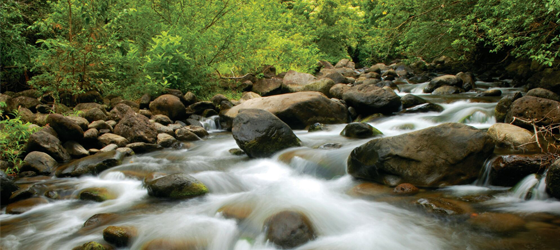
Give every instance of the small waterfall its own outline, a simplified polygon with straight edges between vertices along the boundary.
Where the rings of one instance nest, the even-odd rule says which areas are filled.
[[[549,197],[545,190],[546,186],[545,180],[546,176],[546,172],[540,177],[536,174],[531,174],[526,177],[514,187],[512,188],[511,192],[511,196],[519,199],[526,200],[545,200],[549,198]]]
[[[202,118],[201,121],[200,121],[203,126],[204,129],[210,132],[211,131],[221,130],[220,121],[219,115],[215,115],[207,118]]]
[[[487,159],[484,164],[484,166],[482,170],[482,172],[479,177],[475,182],[474,184],[477,186],[486,186],[484,187],[490,186],[490,175],[492,167],[492,162],[494,161],[495,157],[489,159]]]

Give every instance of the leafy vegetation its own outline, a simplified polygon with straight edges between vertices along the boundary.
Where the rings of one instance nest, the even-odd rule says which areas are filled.
[[[23,162],[19,157],[23,152],[25,148],[25,144],[29,138],[36,130],[35,128],[31,127],[29,122],[23,122],[16,111],[13,112],[14,119],[3,113],[1,109],[6,108],[6,102],[0,102],[0,122],[0,158],[10,163],[12,166],[5,171],[9,174],[19,172],[19,168]]]

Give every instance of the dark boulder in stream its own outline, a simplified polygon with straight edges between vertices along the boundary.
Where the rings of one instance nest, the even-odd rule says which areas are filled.
[[[124,154],[120,153],[116,151],[105,152],[99,153],[89,156],[83,158],[61,166],[56,170],[55,175],[58,177],[78,177],[84,175],[95,175],[109,168],[119,165],[124,157]]]
[[[145,184],[148,191],[148,195],[156,197],[167,198],[180,199],[187,198],[191,198],[203,195],[207,193],[208,191],[207,187],[202,183],[190,175],[181,173],[172,174],[157,178],[149,180],[145,180]]]
[[[493,159],[491,163],[490,182],[492,185],[499,186],[513,186],[520,182],[524,178],[528,175],[533,174],[542,174],[548,166],[550,166],[552,159],[545,154],[533,154],[531,155],[502,155]]]
[[[315,238],[313,228],[308,218],[304,215],[300,213],[291,211],[285,211],[276,214],[268,218],[265,223],[266,239],[283,249],[291,249],[302,245]]]
[[[287,148],[300,146],[301,142],[297,136],[293,133],[289,126],[271,113],[265,110],[255,109],[245,109],[240,111],[233,121],[233,125],[232,134],[238,146],[252,158],[258,158],[269,157],[277,152]]]
[[[373,137],[378,135],[382,135],[382,132],[381,132],[367,123],[354,122],[349,124],[345,127],[341,133],[342,136],[353,138],[368,138]]]
[[[420,187],[436,187],[468,183],[476,178],[485,160],[492,154],[494,147],[493,141],[484,131],[459,123],[446,123],[437,126],[397,136],[375,139],[353,150],[348,159],[348,173],[356,178],[368,180],[393,186],[403,183],[408,183]]]
[[[546,179],[546,189],[549,194],[554,197],[558,199],[560,199],[560,160],[556,160],[550,167],[547,174]]]
[[[391,88],[383,88],[379,87],[374,84],[363,84],[354,86],[344,93],[342,97],[344,101],[357,110],[359,114],[368,115],[379,113],[388,114],[399,111],[401,104],[401,97],[396,94]]]

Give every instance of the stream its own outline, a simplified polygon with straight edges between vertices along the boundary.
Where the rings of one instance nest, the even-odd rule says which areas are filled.
[[[188,143],[185,149],[169,149],[126,157],[121,165],[104,171],[100,175],[76,178],[32,177],[20,179],[18,183],[41,184],[55,190],[65,190],[66,196],[35,208],[21,215],[0,214],[0,249],[70,249],[91,241],[104,242],[102,232],[109,225],[135,226],[138,234],[128,249],[140,249],[151,241],[160,239],[197,245],[188,249],[227,250],[266,250],[278,249],[271,243],[266,241],[262,226],[267,218],[281,211],[294,210],[307,215],[318,237],[296,249],[308,250],[411,249],[560,249],[560,201],[546,196],[542,176],[530,175],[512,189],[494,186],[484,180],[484,168],[479,179],[471,185],[452,186],[433,190],[423,190],[413,196],[394,196],[391,188],[374,186],[352,178],[346,172],[346,160],[352,150],[371,139],[349,139],[339,135],[345,125],[326,125],[327,131],[309,132],[302,130],[294,131],[303,143],[303,147],[286,149],[267,159],[250,159],[246,156],[233,155],[227,151],[238,146],[230,133],[219,129],[214,118],[204,123],[211,135],[202,141]],[[369,123],[387,136],[393,136],[437,125],[446,122],[461,122],[483,130],[495,123],[494,109],[500,97],[479,97],[472,92],[449,96],[436,96],[420,93],[425,84],[401,85],[401,97],[410,92],[445,107],[442,113],[401,114],[378,119]],[[179,173],[188,173],[206,185],[210,191],[207,195],[187,200],[174,201],[150,197],[142,183],[144,177],[153,173]],[[116,199],[100,202],[76,200],[77,191],[89,187],[104,187],[119,195]],[[434,199],[449,200],[464,211],[457,214],[444,213],[425,204]],[[93,228],[83,228],[84,222],[94,214],[111,213],[115,216],[109,224]],[[476,82],[480,89],[499,88],[504,95],[520,89],[499,87],[492,83]],[[486,212],[508,215],[503,217],[472,220]],[[507,216],[514,216],[522,225],[515,224]]]

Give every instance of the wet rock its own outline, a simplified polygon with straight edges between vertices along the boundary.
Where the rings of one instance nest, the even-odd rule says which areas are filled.
[[[480,214],[472,215],[470,219],[467,222],[475,228],[485,231],[497,233],[506,233],[518,231],[524,229],[525,221],[521,217],[511,214],[486,212]]]
[[[103,236],[104,240],[118,247],[124,247],[129,246],[132,241],[137,235],[137,228],[130,226],[109,226],[103,230]]]
[[[124,116],[114,128],[114,133],[118,135],[122,136],[126,138],[131,142],[139,142],[156,143],[157,131],[154,125],[148,121],[150,120],[142,115],[133,112],[129,112]]]
[[[113,213],[103,213],[99,214],[96,214],[92,216],[85,221],[83,225],[83,228],[79,231],[84,232],[93,229],[106,224],[110,223],[118,218],[118,215]]]
[[[412,107],[408,108],[402,111],[402,113],[417,113],[436,112],[441,112],[445,109],[440,105],[432,103],[425,103]]]
[[[487,90],[479,94],[481,96],[500,96],[502,95],[502,91],[498,89],[491,89]]]
[[[393,90],[386,88],[381,88],[371,84],[363,84],[355,86],[343,94],[343,99],[348,105],[353,107],[357,110],[359,114],[366,115],[377,113],[388,114],[399,111],[401,104],[401,98],[395,94]]]
[[[310,91],[315,91],[320,92],[327,96],[330,96],[330,89],[336,84],[331,79],[327,78],[323,78],[323,79],[314,80],[306,83],[304,84],[292,84],[286,85],[285,83],[284,88],[288,90],[287,91],[291,92]]]
[[[532,152],[536,152],[540,151],[535,139],[530,131],[520,127],[514,125],[501,123],[498,123],[491,126],[488,130],[488,134],[495,142],[497,147],[514,151],[519,151],[528,153]]]
[[[380,135],[382,135],[382,132],[381,132],[367,123],[354,122],[347,125],[345,127],[340,134],[340,135],[351,138],[368,138]]]
[[[431,80],[429,84],[424,88],[423,92],[426,93],[431,93],[438,88],[442,87],[443,86],[454,86],[458,88],[462,87],[463,81],[462,83],[462,79],[454,75],[444,75],[435,78]]]
[[[401,98],[402,108],[405,109],[416,106],[422,104],[428,103],[429,102],[424,99],[415,95],[409,94],[408,94]]]
[[[185,127],[183,128],[177,129],[175,132],[176,138],[181,141],[194,141],[201,140],[201,138],[195,134],[192,130],[187,127]]]
[[[327,144],[320,145],[320,146],[316,148],[319,149],[327,149],[325,150],[336,149],[341,148],[343,145],[339,143],[325,143]]]
[[[409,183],[402,183],[395,187],[393,191],[395,194],[402,195],[414,195],[418,193],[419,191],[419,189],[415,186]]]
[[[83,245],[73,248],[72,250],[113,250],[114,248],[110,246],[101,244],[97,242],[91,241],[93,242],[88,242],[83,244]]]
[[[92,155],[97,153],[100,152],[109,152],[117,150],[118,147],[120,147],[116,144],[110,144],[98,150],[96,149],[91,149],[89,150]]]
[[[446,95],[457,94],[462,92],[462,89],[459,88],[455,86],[451,86],[445,85],[440,87],[439,87],[432,92],[433,95]]]
[[[284,211],[267,218],[265,223],[266,239],[283,249],[289,249],[297,247],[315,238],[313,226],[306,216],[298,212],[288,211]]]
[[[527,92],[526,96],[531,96],[548,99],[556,101],[560,101],[560,95],[557,94],[549,90],[541,88],[534,88],[536,89],[532,89]]]
[[[64,147],[72,157],[77,158],[79,158],[90,155],[89,154],[89,152],[80,144],[74,141],[68,141],[63,144]]]
[[[89,121],[90,122],[96,121],[99,120],[105,120],[109,119],[109,114],[103,109],[95,108],[94,108],[86,110],[83,114],[83,117]]]
[[[202,114],[203,117],[212,117],[210,116],[218,115],[218,112],[216,110],[212,109],[207,109],[203,111]]]
[[[131,143],[126,145],[126,147],[131,149],[136,153],[146,153],[155,151],[159,149],[160,149],[157,144],[152,143],[138,142],[134,142],[136,143]]]
[[[150,180],[146,180],[145,183],[148,191],[148,195],[156,197],[167,198],[180,199],[187,198],[191,198],[203,195],[207,193],[208,191],[207,187],[202,183],[193,177],[187,174],[178,173],[180,174],[172,174]]]
[[[499,122],[504,122],[504,121],[512,103],[516,100],[522,97],[522,96],[521,92],[517,92],[510,94],[501,98],[499,102],[497,104],[495,109],[495,113],[496,121]]]
[[[326,130],[325,125],[320,123],[316,123],[311,125],[308,127],[308,132],[311,132],[322,131]]]
[[[231,148],[233,149],[229,149],[228,152],[233,155],[239,156],[244,155],[246,155],[246,153],[242,150],[238,148]]]
[[[245,109],[239,111],[233,122],[232,134],[238,146],[247,153],[250,157],[255,158],[269,157],[276,152],[291,147],[296,147],[301,145],[300,141],[287,124],[283,122],[271,113],[265,110],[255,109]]]
[[[39,205],[45,204],[49,203],[47,199],[42,197],[37,197],[35,198],[31,198],[23,200],[13,203],[9,204],[6,208],[6,214],[21,214],[26,212],[30,210]]]
[[[105,188],[95,187],[91,188],[87,188],[80,191],[78,195],[78,198],[82,200],[87,200],[99,202],[103,202],[107,200],[112,200],[117,198],[117,194],[114,193]]]
[[[473,212],[472,208],[466,203],[454,200],[442,198],[421,198],[414,202],[419,207],[423,209],[427,212],[440,215],[454,215],[467,214]]]
[[[141,250],[206,250],[205,244],[201,242],[197,242],[196,240],[174,239],[166,238],[159,238],[150,241],[144,244],[141,248]]]
[[[7,204],[13,192],[14,192],[20,188],[3,172],[5,171],[0,171],[0,206],[3,206]]]
[[[347,110],[345,106],[339,102],[329,99],[321,93],[315,92],[299,92],[295,93],[259,98],[251,99],[220,114],[223,128],[231,128],[233,120],[238,114],[241,109],[260,109],[265,110],[273,114],[279,118],[293,129],[303,129],[307,126],[318,122],[328,124],[339,123],[343,123],[347,122]]]
[[[158,134],[161,133],[165,133],[170,135],[175,136],[175,133],[173,128],[169,126],[165,126],[159,123],[155,122],[154,125]]]
[[[250,204],[245,204],[241,203],[243,204],[234,204],[226,205],[219,209],[218,212],[222,214],[225,218],[234,218],[240,220],[246,219],[253,211],[254,209],[254,205]]]
[[[58,166],[56,160],[46,153],[37,151],[33,151],[28,154],[24,159],[24,163],[20,170],[21,171],[32,171],[38,174],[43,175],[50,175],[53,170]]]
[[[211,109],[211,110],[215,110],[216,108],[214,104],[212,102],[208,101],[201,101],[188,106],[187,109],[187,113],[192,114],[202,115],[205,111]],[[189,117],[192,118],[192,117],[193,116]]]
[[[83,135],[84,133],[81,127],[76,123],[70,119],[58,114],[51,114],[47,117],[47,121],[52,128],[56,131],[60,139],[64,141],[73,140],[79,140],[83,139]]]
[[[343,94],[349,90],[352,87],[347,84],[344,84],[340,83],[332,86],[329,91],[329,96],[339,99],[342,99]]]
[[[153,101],[149,105],[150,110],[154,115],[161,114],[166,116],[173,120],[178,120],[186,118],[185,106],[178,97],[169,94],[165,94],[157,98]]]
[[[10,201],[11,203],[26,199],[31,198],[35,196],[41,195],[45,192],[47,188],[45,185],[41,184],[21,184],[18,190],[13,192],[11,196],[10,197]],[[21,172],[19,173],[23,173],[25,172]]]
[[[155,122],[159,123],[165,126],[173,123],[171,119],[165,115],[157,114],[159,115],[154,115],[152,118]]]
[[[111,132],[113,131],[113,127],[111,126],[106,122],[102,120],[98,120],[96,121],[90,122],[92,123],[88,125],[88,129],[94,128],[98,130],[105,129],[107,129],[111,131]]]
[[[546,126],[551,124],[560,123],[560,102],[542,98],[530,96],[525,96],[516,100],[512,103],[509,111],[506,116],[505,121],[507,123],[512,123],[518,126],[532,129],[532,125],[521,120],[535,121],[535,125],[540,126]],[[521,118],[513,121],[513,117]]]
[[[91,175],[95,175],[109,168],[119,165],[122,161],[123,155],[114,151],[109,152],[102,152],[92,155],[83,158],[64,165],[58,168],[54,174],[58,177],[77,177],[88,174]]]
[[[549,169],[545,180],[546,184],[546,190],[551,196],[557,198],[555,199],[560,199],[560,160],[557,160],[551,165]]]
[[[475,79],[475,77],[473,73],[469,72],[463,73],[464,72],[459,72],[456,76],[462,80],[462,89],[465,89],[463,90],[468,91],[476,88]]]
[[[71,159],[70,155],[67,152],[62,145],[60,140],[56,137],[49,133],[45,130],[40,130],[40,131],[33,133],[28,140],[26,147],[27,152],[37,151],[44,152],[48,154],[58,161],[66,161]]]
[[[395,186],[401,183],[410,183],[419,187],[438,187],[448,185],[453,185],[470,182],[477,178],[479,171],[485,160],[492,154],[494,147],[493,141],[485,132],[463,124],[455,123],[447,123],[398,136],[375,139],[353,150],[348,159],[348,173],[356,178],[374,181],[388,185]]]
[[[129,141],[125,138],[119,135],[114,134],[110,133],[105,133],[97,138],[99,142],[100,147],[104,147],[111,144],[115,144],[118,146],[123,147],[129,143]]]
[[[158,145],[162,147],[172,147],[179,142],[171,135],[165,133],[159,133],[157,137],[157,145]]]
[[[385,196],[391,194],[392,194],[393,190],[389,187],[380,184],[374,183],[362,183],[352,188],[351,193],[352,194],[360,196],[367,196],[376,197]]]

